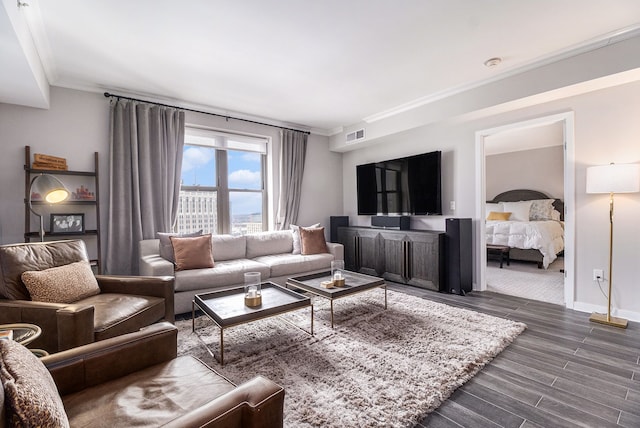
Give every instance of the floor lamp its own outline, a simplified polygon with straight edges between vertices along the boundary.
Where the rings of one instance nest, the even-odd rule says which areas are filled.
[[[40,241],[44,243],[44,225],[43,216],[35,211],[34,211],[32,202],[35,195],[37,195],[45,202],[53,204],[65,201],[69,197],[70,193],[59,179],[49,174],[39,174],[32,179],[30,187],[29,204],[29,208],[35,215],[39,217],[39,231]]]
[[[612,281],[613,237],[614,199],[614,193],[632,193],[640,191],[640,164],[612,164],[608,165],[588,167],[586,177],[586,192],[590,194],[607,193],[610,195],[609,206],[609,219],[610,223],[609,236],[609,269],[608,292],[607,298],[608,302],[607,310],[607,314],[592,313],[590,321],[622,328],[627,328],[627,320],[611,316]]]

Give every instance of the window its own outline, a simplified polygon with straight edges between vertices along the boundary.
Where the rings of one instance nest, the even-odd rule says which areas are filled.
[[[178,233],[188,233],[201,230],[205,233],[219,234],[223,233],[242,234],[266,230],[266,193],[265,186],[266,138],[232,134],[188,127],[185,131],[185,142],[183,154],[181,184],[177,225]]]

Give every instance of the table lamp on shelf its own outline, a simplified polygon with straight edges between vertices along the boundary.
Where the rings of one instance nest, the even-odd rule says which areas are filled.
[[[590,317],[590,321],[622,328],[627,328],[627,320],[611,316],[612,280],[613,242],[614,193],[634,193],[640,191],[640,164],[613,164],[588,167],[586,177],[586,193],[591,194],[607,193],[610,195],[609,202],[609,271],[607,302],[607,314],[593,313]]]
[[[39,217],[39,231],[40,241],[44,242],[44,222],[42,214],[37,213],[33,208],[34,195],[39,195],[42,199],[42,201],[52,204],[60,203],[68,199],[70,193],[59,179],[49,174],[39,174],[32,179],[30,187],[29,204],[29,208],[35,215]]]

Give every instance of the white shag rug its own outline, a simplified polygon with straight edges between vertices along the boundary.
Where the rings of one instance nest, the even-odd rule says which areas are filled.
[[[440,405],[454,390],[472,377],[526,328],[524,324],[434,302],[388,290],[388,310],[383,308],[384,290],[378,289],[372,291],[334,301],[336,329],[329,327],[329,305],[326,299],[314,298],[315,336],[310,336],[280,318],[284,318],[308,330],[310,322],[309,308],[225,330],[225,364],[223,368],[209,353],[204,343],[217,355],[219,351],[219,330],[204,314],[196,319],[196,333],[191,333],[191,319],[175,322],[179,329],[178,355],[194,355],[237,384],[260,374],[283,386],[285,390],[285,427],[411,427]]]

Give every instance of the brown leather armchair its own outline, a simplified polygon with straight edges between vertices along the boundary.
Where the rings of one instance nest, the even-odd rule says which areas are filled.
[[[50,372],[60,395],[70,426],[115,427],[135,426],[140,427],[205,427],[228,428],[240,427],[259,428],[277,428],[283,426],[284,389],[268,379],[258,376],[237,386],[193,356],[176,357],[178,328],[164,321],[145,328],[140,331],[97,342],[44,357],[40,360]],[[0,426],[8,426],[8,419],[12,410],[3,408],[6,400],[0,400]],[[0,387],[0,398],[4,395]]]
[[[39,271],[80,261],[89,261],[84,240],[67,240],[34,243],[25,243],[0,246],[0,323],[29,323],[38,325],[42,330],[42,335],[29,346],[40,348],[52,353],[135,331],[161,320],[174,322],[174,277],[148,277],[95,275],[101,293],[69,304],[36,302],[30,299],[29,293],[20,277],[24,271]]]

